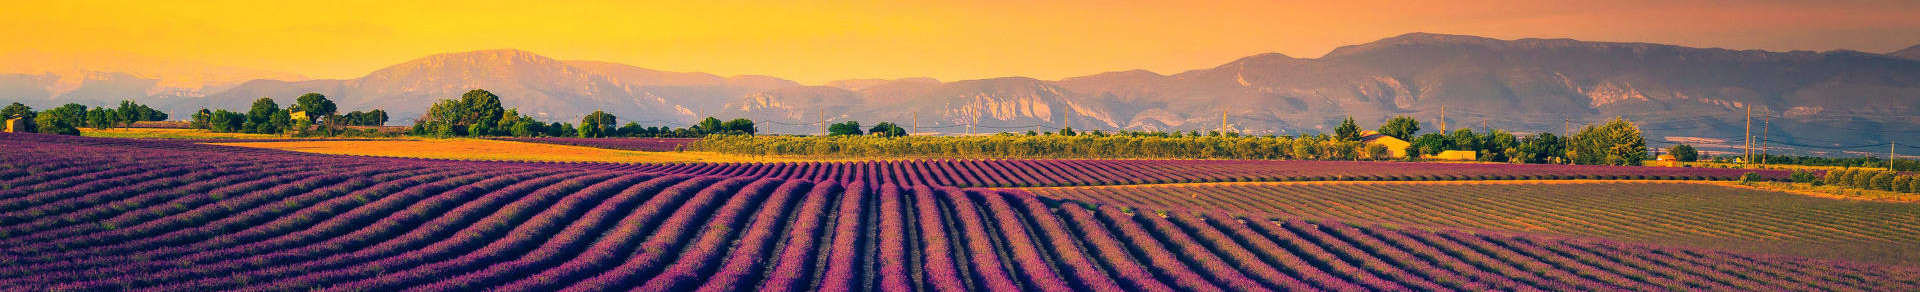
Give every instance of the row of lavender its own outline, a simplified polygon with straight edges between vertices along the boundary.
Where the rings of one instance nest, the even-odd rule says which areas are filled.
[[[1774,170],[1513,164],[1415,163],[1397,162],[1196,160],[897,160],[892,161],[755,163],[617,164],[579,164],[587,168],[706,175],[767,177],[793,179],[853,181],[857,180],[913,186],[917,185],[971,187],[1028,187],[1266,181],[1422,181],[1445,180],[1545,180],[1568,179],[1651,180],[1735,180],[1745,173],[1753,172],[1767,179],[1786,180],[1790,172]]]
[[[1056,202],[1018,191],[739,176],[706,176],[529,165],[334,158],[266,152],[219,153],[184,145],[187,150],[155,150],[93,140],[47,141],[4,139],[0,146],[20,150],[0,154],[0,231],[0,290],[96,290],[573,291],[990,290],[1075,291],[1454,290],[1812,290],[1879,291],[1920,289],[1913,269],[1559,239],[1423,231],[1231,215],[1152,212],[1119,206]]]
[[[504,138],[492,138],[496,140],[537,143],[590,147],[623,150],[660,152],[681,150],[686,145],[701,139],[696,138],[581,138],[559,137],[502,137]]]

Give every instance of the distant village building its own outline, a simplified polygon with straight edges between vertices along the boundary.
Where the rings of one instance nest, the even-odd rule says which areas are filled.
[[[1361,136],[1360,140],[1367,145],[1384,145],[1388,152],[1387,158],[1403,158],[1407,156],[1406,152],[1411,144],[1409,142],[1373,131],[1363,131],[1360,132]]]
[[[1679,167],[1680,163],[1675,155],[1668,154],[1657,155],[1655,166],[1668,167]]]
[[[1477,160],[1477,152],[1473,151],[1455,150],[1447,150],[1435,155],[1429,156],[1430,159],[1439,160],[1464,161],[1473,161]]]
[[[25,132],[27,127],[28,120],[24,118],[12,118],[6,120],[4,127],[4,132],[15,133]]]

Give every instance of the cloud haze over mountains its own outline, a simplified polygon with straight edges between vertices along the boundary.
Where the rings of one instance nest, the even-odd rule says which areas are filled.
[[[1906,146],[1920,144],[1920,46],[1890,53],[1729,50],[1642,43],[1585,42],[1567,39],[1502,40],[1470,36],[1414,33],[1336,49],[1321,58],[1299,58],[1278,54],[1253,55],[1214,67],[1165,75],[1140,69],[1050,80],[1017,77],[944,81],[927,78],[841,80],[814,87],[770,76],[732,76],[662,71],[609,62],[556,60],[526,51],[494,50],[440,54],[400,63],[352,80],[310,79],[294,74],[212,67],[184,72],[137,72],[136,68],[9,68],[0,75],[0,101],[19,101],[41,109],[70,102],[97,106],[128,98],[151,104],[179,117],[203,107],[239,109],[261,96],[287,102],[306,91],[327,94],[345,110],[385,108],[400,126],[421,114],[434,100],[456,98],[468,89],[483,88],[501,95],[504,105],[553,121],[573,121],[593,110],[607,110],[623,120],[660,125],[682,124],[707,116],[752,118],[767,132],[817,133],[819,120],[912,123],[916,118],[923,132],[960,133],[977,118],[980,132],[1050,130],[1069,122],[1075,129],[1130,130],[1211,130],[1223,127],[1256,135],[1325,132],[1343,116],[1352,115],[1366,127],[1398,114],[1425,120],[1424,129],[1437,130],[1441,107],[1445,108],[1448,128],[1488,126],[1520,132],[1562,131],[1563,123],[1596,123],[1618,115],[1637,121],[1650,137],[1693,137],[1739,144],[1745,107],[1752,106],[1755,117],[1771,117],[1771,141],[1800,153],[1837,147],[1885,154],[1889,140]]]

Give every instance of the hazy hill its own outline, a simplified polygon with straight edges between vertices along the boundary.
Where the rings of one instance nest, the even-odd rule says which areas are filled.
[[[604,110],[627,119],[640,118],[677,122],[691,120],[745,94],[797,85],[791,81],[761,76],[722,77],[709,74],[658,71],[621,64],[595,61],[560,61],[521,50],[487,50],[433,55],[381,69],[360,78],[345,80],[315,80],[299,82],[256,81],[193,102],[171,103],[168,108],[191,109],[245,104],[260,97],[274,97],[284,103],[305,92],[319,92],[335,100],[343,110],[380,108],[389,111],[398,125],[420,115],[436,100],[454,98],[471,89],[485,89],[502,96],[504,106],[519,108],[521,113],[556,120],[575,120],[594,110]]]
[[[55,53],[32,51],[18,51],[0,54],[0,101],[20,102],[39,108],[49,107],[69,103],[78,103],[91,106],[116,104],[123,99],[154,101],[194,98],[220,92],[251,80],[304,80],[309,78],[296,74],[236,67],[214,66],[192,62],[114,52],[78,53]]]
[[[1920,45],[1914,45],[1901,50],[1890,53],[1888,55],[1902,58],[1916,60],[1920,60]]]
[[[1300,58],[1278,54],[1253,55],[1217,66],[1167,75],[1141,70],[1104,73],[1052,81],[1018,77],[943,82],[929,78],[840,80],[813,87],[770,76],[723,76],[694,72],[670,72],[601,61],[560,61],[519,50],[493,50],[433,55],[392,66],[352,80],[317,80],[275,77],[228,85],[212,81],[192,94],[171,93],[163,80],[131,74],[100,73],[84,82],[59,81],[66,75],[0,74],[0,101],[19,100],[42,106],[61,101],[143,99],[177,114],[205,107],[240,108],[263,95],[286,101],[304,92],[320,92],[336,99],[344,110],[382,108],[394,114],[394,124],[406,124],[435,100],[453,98],[473,87],[500,93],[506,106],[557,121],[573,121],[593,110],[608,110],[623,120],[678,127],[704,116],[755,118],[768,133],[817,133],[820,120],[893,121],[909,127],[917,116],[922,132],[959,133],[978,116],[978,132],[1054,130],[1066,122],[1079,129],[1180,130],[1228,130],[1256,134],[1327,132],[1341,118],[1351,114],[1369,128],[1396,114],[1426,120],[1425,130],[1439,130],[1437,119],[1445,107],[1448,128],[1491,126],[1521,132],[1563,131],[1562,123],[1597,123],[1619,115],[1640,123],[1656,142],[1668,139],[1738,144],[1746,107],[1771,121],[1773,145],[1793,146],[1800,152],[1838,147],[1884,154],[1887,141],[1920,146],[1920,46],[1884,55],[1851,51],[1777,52],[1553,39],[1503,40],[1470,36],[1415,33],[1339,48],[1319,58]]]

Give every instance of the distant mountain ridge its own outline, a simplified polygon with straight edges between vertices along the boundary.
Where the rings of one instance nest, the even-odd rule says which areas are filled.
[[[91,105],[115,104],[122,99],[136,99],[145,100],[195,98],[223,91],[248,81],[261,79],[295,81],[309,79],[298,74],[234,67],[214,66],[192,62],[114,52],[88,53],[54,53],[35,51],[17,51],[0,54],[0,100],[20,101],[37,105],[73,102]]]
[[[1250,56],[1214,67],[1167,75],[1138,69],[1051,80],[1011,77],[943,82],[929,78],[840,80],[813,87],[770,76],[721,76],[696,72],[669,72],[601,61],[562,61],[515,49],[438,54],[398,64],[352,80],[255,80],[195,98],[152,98],[164,110],[179,113],[204,107],[239,108],[262,96],[288,99],[309,91],[331,96],[345,109],[381,108],[393,113],[395,124],[404,124],[437,99],[453,98],[470,89],[483,88],[502,95],[504,105],[551,120],[572,121],[594,110],[607,110],[624,120],[677,127],[706,116],[751,118],[771,133],[818,133],[821,121],[895,122],[931,133],[963,133],[971,123],[975,132],[1052,130],[1068,124],[1078,129],[1203,131],[1222,128],[1250,134],[1287,134],[1330,131],[1331,125],[1349,114],[1369,128],[1396,114],[1420,118],[1429,132],[1440,129],[1437,119],[1445,108],[1447,129],[1487,126],[1521,132],[1562,132],[1565,124],[1597,123],[1617,115],[1638,122],[1655,141],[1680,140],[1711,144],[1740,144],[1745,108],[1754,109],[1756,134],[1767,133],[1775,146],[1793,147],[1792,151],[1857,150],[1884,154],[1889,142],[1920,146],[1920,46],[1890,53],[1733,50],[1644,43],[1591,42],[1566,39],[1503,40],[1473,36],[1415,33],[1338,48],[1319,58],[1299,58],[1273,53]],[[37,80],[0,77],[0,101],[33,94],[18,94]],[[62,102],[60,97],[34,101],[36,107]],[[126,97],[127,91],[100,94]]]
[[[1920,60],[1920,45],[1914,45],[1901,50],[1889,53],[1888,55],[1907,59],[1916,60]]]

